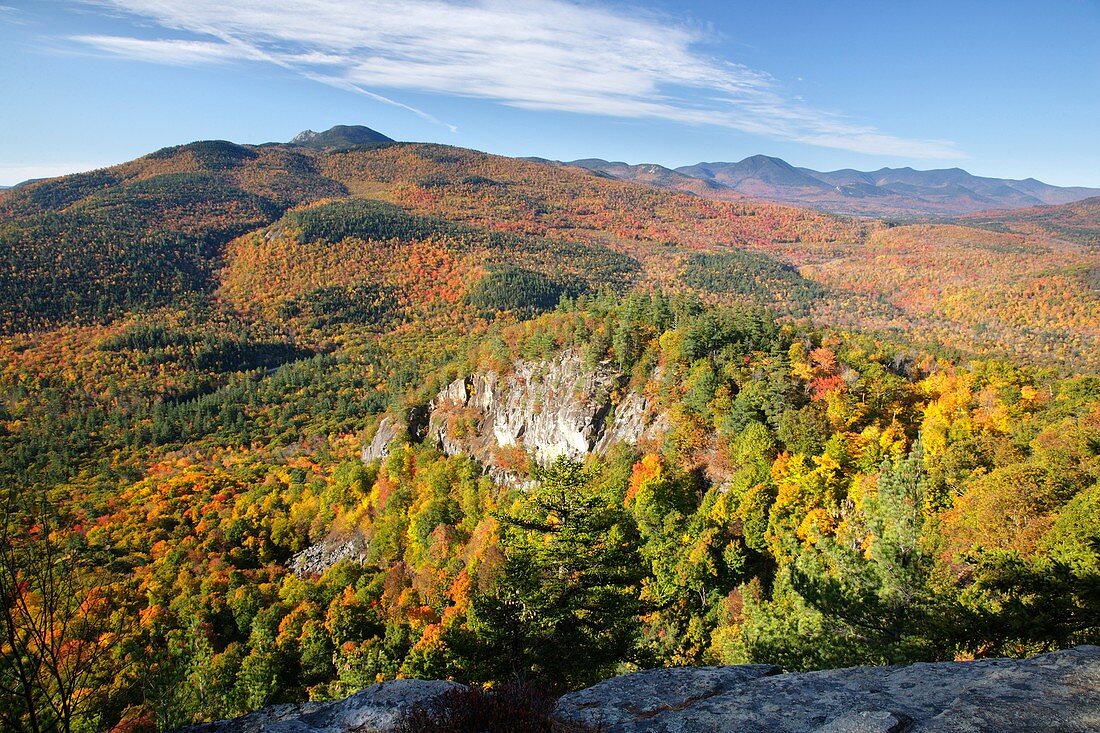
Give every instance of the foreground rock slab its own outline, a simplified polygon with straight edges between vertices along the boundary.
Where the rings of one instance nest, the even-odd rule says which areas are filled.
[[[275,705],[239,718],[183,728],[179,733],[346,733],[353,731],[360,733],[388,733],[395,728],[401,715],[413,708],[431,703],[452,690],[461,689],[462,685],[445,681],[395,680],[374,685],[345,699],[331,702]]]
[[[562,719],[601,726],[603,733],[911,733],[1000,733],[1005,732],[1100,733],[1100,646],[1083,646],[1026,660],[1001,659],[885,667],[869,667],[776,675],[767,668],[748,667],[657,670],[611,679],[561,699],[556,710]],[[750,670],[741,677],[722,674],[721,669]]]
[[[741,688],[748,683],[766,676],[779,674],[783,671],[779,667],[768,665],[740,665],[742,666],[660,668],[616,677],[564,697],[557,704],[556,715],[563,720],[589,726],[599,730],[633,730],[632,725],[653,719],[665,712],[684,710],[701,701]]]
[[[617,677],[559,699],[555,716],[600,733],[1100,733],[1100,646],[1082,646],[1025,660],[999,659],[886,667],[864,667],[803,673],[785,673],[771,665],[656,669]],[[333,702],[273,706],[240,718],[192,727],[187,733],[391,733],[405,710],[430,704],[461,686],[451,682],[402,680],[377,684],[347,699]]]

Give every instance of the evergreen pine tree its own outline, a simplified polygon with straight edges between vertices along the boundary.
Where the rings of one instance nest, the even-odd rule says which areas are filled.
[[[590,478],[580,463],[560,457],[548,468],[535,470],[536,486],[515,512],[499,515],[505,557],[502,573],[492,592],[475,596],[469,625],[490,657],[481,661],[481,675],[490,678],[532,678],[573,687],[613,673],[615,665],[630,658],[638,636],[641,607],[639,595],[644,566],[637,551],[636,531],[628,514],[592,488]]]

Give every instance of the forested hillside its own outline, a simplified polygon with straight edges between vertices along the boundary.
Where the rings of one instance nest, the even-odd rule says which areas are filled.
[[[1037,207],[1009,212],[990,212],[969,216],[963,221],[970,225],[998,231],[1011,231],[1023,234],[1038,234],[1095,247],[1100,246],[1100,198],[1095,197],[1064,205]]]
[[[0,473],[6,485],[1,553],[0,719],[8,728],[143,731],[232,716],[274,702],[332,698],[399,675],[484,682],[526,678],[568,688],[641,666],[768,661],[791,669],[1012,655],[1100,641],[1100,396],[1094,246],[1065,236],[938,226],[897,227],[748,201],[721,202],[613,181],[585,172],[429,144],[329,150],[216,142],[170,148],[114,169],[22,186],[1,197]],[[443,449],[422,423],[443,388],[468,374],[512,375],[518,361],[546,370],[568,350],[587,370],[616,373],[606,421],[632,396],[641,394],[659,429],[578,458],[538,463],[514,445],[478,459]],[[295,574],[298,552],[358,540],[362,558]],[[382,458],[360,459],[385,418],[399,426]],[[455,442],[487,427],[457,410],[444,426]]]
[[[169,304],[191,294],[209,293],[225,245],[230,239],[272,221],[289,206],[323,197],[345,194],[344,186],[318,176],[312,159],[285,147],[252,148],[221,141],[211,141],[161,150],[137,161],[110,169],[29,184],[12,192],[0,202],[0,322],[3,333],[76,323],[104,322],[131,309]]]
[[[206,142],[166,149],[123,166],[19,187],[0,201],[0,257],[4,258],[3,328],[6,333],[63,325],[104,323],[128,311],[207,297],[217,289],[239,309],[295,309],[315,291],[320,302],[347,299],[333,288],[351,289],[371,313],[403,298],[422,317],[430,303],[455,301],[502,268],[518,268],[538,276],[544,304],[561,295],[631,285],[697,293],[714,303],[767,305],[779,313],[862,330],[960,354],[1015,357],[1072,368],[1100,367],[1100,332],[1094,276],[1100,257],[1088,232],[1097,218],[1086,202],[1014,214],[1008,219],[973,219],[973,224],[1002,231],[934,225],[890,229],[873,220],[846,219],[767,203],[716,201],[614,181],[579,170],[434,145],[387,144],[365,147],[238,146],[227,142]]]

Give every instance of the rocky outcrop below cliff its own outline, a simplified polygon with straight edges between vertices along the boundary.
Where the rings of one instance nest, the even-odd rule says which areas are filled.
[[[977,733],[1100,733],[1100,646],[1083,646],[1023,660],[998,659],[885,667],[864,667],[803,673],[785,673],[770,665],[657,669],[614,678],[559,699],[555,713],[559,720],[607,733]],[[379,684],[343,701],[271,708],[239,719],[203,726],[197,730],[221,733],[297,733],[301,731],[390,733],[403,712],[417,706],[430,706],[457,686],[446,682],[397,681]]]
[[[349,560],[356,563],[366,562],[369,550],[369,541],[362,531],[354,529],[352,530],[334,530],[321,541],[294,555],[288,565],[289,569],[299,576],[319,575],[343,560]]]

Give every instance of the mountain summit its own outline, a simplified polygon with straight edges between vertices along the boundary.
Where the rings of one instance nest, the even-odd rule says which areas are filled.
[[[812,176],[781,159],[763,155],[753,155],[737,163],[702,163],[675,169],[678,173],[704,179],[736,190],[748,196],[774,197],[778,191],[787,194],[790,198],[797,199],[809,192],[828,192],[833,186]]]
[[[290,144],[317,149],[348,148],[366,146],[374,146],[396,142],[391,138],[365,126],[355,125],[351,126],[343,125],[337,125],[323,132],[316,132],[312,130],[306,130],[299,133],[291,140]]]

